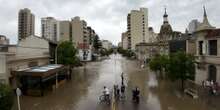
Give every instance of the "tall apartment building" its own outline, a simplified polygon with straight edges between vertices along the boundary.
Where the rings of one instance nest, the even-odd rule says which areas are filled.
[[[20,40],[27,37],[31,35],[34,35],[35,31],[35,18],[34,14],[32,14],[30,10],[26,8],[23,8],[25,9],[21,9],[19,12],[18,19],[18,39]]]
[[[89,41],[90,41],[89,37],[89,33],[87,28],[87,24],[86,21],[80,19],[80,17],[76,16],[78,17],[74,17],[71,22],[72,32],[72,40],[73,44],[77,47],[79,47],[83,45],[83,47],[88,47]]]
[[[128,42],[129,44],[128,39],[128,32],[124,32],[123,34],[122,32],[121,40],[122,44],[122,48],[126,50],[128,49]]]
[[[95,29],[92,29],[89,25],[87,28],[89,35],[89,45],[93,45],[93,41],[95,36],[96,36],[96,34],[94,30]]]
[[[131,45],[129,45],[129,49],[134,50],[135,50],[135,45],[141,42],[148,42],[149,38],[148,40],[148,9],[146,8],[140,8],[140,10],[130,10],[132,11],[128,14],[127,19],[127,26],[128,34],[129,38],[128,38]]]
[[[200,23],[197,19],[195,19],[191,21],[190,22],[188,26],[188,32],[191,33],[195,32],[197,29]]]
[[[58,23],[56,19],[52,17],[44,17],[46,18],[41,18],[41,26],[42,30],[41,28],[42,33],[42,37],[52,41],[57,41],[58,40],[57,37],[57,25]]]
[[[58,27],[57,30],[57,40],[60,41],[70,41],[72,36],[71,35],[71,28],[70,21],[59,21],[57,27]]]

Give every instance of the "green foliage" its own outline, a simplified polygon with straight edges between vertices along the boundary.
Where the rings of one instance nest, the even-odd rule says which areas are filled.
[[[100,37],[96,35],[94,38],[93,42],[93,46],[95,50],[99,50],[100,49],[102,45],[100,39],[98,38]]]
[[[101,56],[108,56],[113,53],[113,49],[110,49],[108,50],[104,48],[103,47],[100,51]]]
[[[72,42],[68,41],[63,41],[65,42],[61,42],[58,47],[57,50],[57,56],[58,64],[70,65],[74,65],[78,61],[76,55],[77,51],[75,47],[74,47]]]
[[[130,57],[129,58],[131,57],[135,57],[135,53],[133,51],[129,50],[125,50],[121,47],[120,46],[117,50],[119,53],[126,57]]]
[[[0,106],[1,110],[11,110],[11,109],[13,105],[14,100],[13,102],[14,99],[13,96],[13,91],[12,90],[8,85],[0,84]]]
[[[160,74],[163,70],[167,71],[167,66],[169,65],[167,65],[169,61],[169,57],[166,55],[159,55],[155,56],[150,62],[149,65],[151,70],[156,71],[160,71]]]
[[[159,55],[155,57],[151,60],[149,65],[151,70],[156,71],[161,71],[165,70],[167,77],[173,81],[177,80],[181,80],[182,82],[182,89],[184,89],[184,81],[188,79],[194,79],[195,73],[195,58],[191,55],[189,55],[183,52],[176,52],[178,53],[171,54],[169,57],[165,55]]]
[[[186,54],[183,52],[178,52],[173,54],[172,55],[171,53],[169,62],[168,66],[168,70],[167,73],[169,78],[172,80],[177,80],[179,79],[184,80],[189,79],[193,79],[195,74],[195,58],[191,55]]]

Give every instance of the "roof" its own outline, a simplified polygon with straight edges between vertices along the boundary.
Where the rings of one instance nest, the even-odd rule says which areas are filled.
[[[12,71],[12,74],[18,76],[35,76],[46,77],[56,73],[57,72],[61,70],[63,70],[61,69],[65,67],[64,66],[59,64],[48,64],[50,65],[41,66],[33,67],[29,68],[21,69],[14,71]]]

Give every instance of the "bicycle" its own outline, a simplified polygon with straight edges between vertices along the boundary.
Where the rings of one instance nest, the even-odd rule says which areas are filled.
[[[103,94],[103,96],[102,94],[99,98],[100,103],[103,103],[110,104],[111,101],[110,96],[107,96]]]

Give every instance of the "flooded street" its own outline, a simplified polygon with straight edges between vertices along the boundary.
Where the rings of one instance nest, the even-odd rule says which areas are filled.
[[[118,110],[209,110],[217,110],[216,107],[208,106],[205,101],[201,101],[198,99],[193,99],[188,96],[183,96],[178,92],[173,89],[169,84],[164,81],[157,81],[155,74],[151,73],[148,68],[140,68],[140,64],[136,61],[127,60],[119,55],[111,55],[110,58],[99,62],[93,62],[87,63],[86,67],[75,68],[72,76],[72,80],[67,82],[56,90],[48,92],[45,96],[39,97],[23,96],[21,99],[21,104],[22,110],[112,110],[111,105],[103,104],[99,103],[99,96],[102,95],[103,87],[106,86],[112,91],[113,85],[116,84],[121,85],[121,74],[123,71],[125,78],[126,92],[126,98],[122,101],[116,101],[115,109]],[[132,94],[131,90],[136,86],[140,88],[141,93],[140,104],[134,104],[131,99]]]

